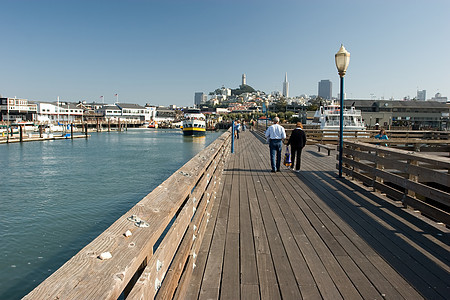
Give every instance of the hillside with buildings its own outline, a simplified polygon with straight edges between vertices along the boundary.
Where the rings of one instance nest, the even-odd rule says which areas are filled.
[[[282,92],[276,91],[268,93],[259,90],[247,84],[246,74],[243,74],[241,83],[238,88],[220,87],[207,94],[203,92],[196,92],[194,96],[194,106],[201,109],[214,123],[231,119],[251,120],[266,116],[270,118],[277,115],[285,122],[293,122],[300,121],[306,124],[311,122],[314,112],[318,107],[332,104],[336,100],[332,93],[332,82],[328,80],[321,80],[318,84],[318,95],[302,95],[293,97],[289,96],[289,84],[286,73],[282,85]],[[86,121],[115,121],[119,120],[135,123],[144,123],[153,121],[171,123],[181,121],[183,114],[183,110],[188,107],[177,107],[173,105],[165,107],[148,104],[144,106],[127,102],[109,104],[83,101],[74,102],[66,101],[28,101],[27,99],[0,97],[0,121],[4,124],[8,122],[31,121],[37,124],[54,123],[74,123]],[[343,104],[348,108],[353,106],[361,111],[363,120],[368,128],[379,126],[388,127],[392,126],[416,129],[432,129],[449,130],[449,109],[450,105],[447,98],[438,93],[430,99],[426,99],[426,90],[417,90],[417,96],[411,99],[408,95],[401,100],[367,99],[346,99]]]

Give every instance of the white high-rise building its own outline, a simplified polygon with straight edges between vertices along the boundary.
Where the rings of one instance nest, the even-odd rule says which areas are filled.
[[[426,100],[426,90],[417,90],[417,100],[424,101]]]
[[[285,78],[285,79],[283,83],[283,96],[286,98],[290,97],[289,96],[289,82],[287,80],[287,73],[286,71]]]
[[[244,74],[242,74],[242,85],[246,85],[246,75]]]

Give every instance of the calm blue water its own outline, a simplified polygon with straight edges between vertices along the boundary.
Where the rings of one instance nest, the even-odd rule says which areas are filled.
[[[206,137],[184,137],[180,130],[166,130],[130,129],[126,132],[94,133],[88,140],[83,139],[37,142],[18,144],[0,145],[0,299],[18,299],[24,296],[115,221],[191,158],[218,137],[222,133],[207,133]]]

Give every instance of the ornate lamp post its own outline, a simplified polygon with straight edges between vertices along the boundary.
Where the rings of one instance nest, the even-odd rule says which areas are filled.
[[[344,117],[343,119],[344,103],[344,77],[349,64],[350,54],[345,48],[342,44],[339,50],[335,55],[335,61],[338,71],[340,78],[340,120],[339,143],[339,177],[342,178],[342,165],[343,143],[343,125]]]

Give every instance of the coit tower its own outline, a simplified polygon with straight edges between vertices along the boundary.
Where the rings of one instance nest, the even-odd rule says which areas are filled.
[[[242,74],[242,85],[246,85],[246,75],[244,74]]]

